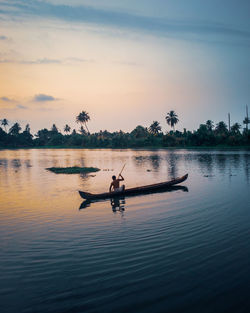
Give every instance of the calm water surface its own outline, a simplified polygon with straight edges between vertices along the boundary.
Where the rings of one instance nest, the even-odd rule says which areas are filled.
[[[1,270],[0,289],[0,312],[54,312],[238,312],[250,312],[249,288],[250,284],[250,151],[213,151],[159,150],[155,151],[125,150],[49,150],[0,150],[0,266]],[[79,209],[82,202],[77,191],[103,192],[108,190],[111,176],[118,173],[126,162],[124,173],[126,187],[130,187],[159,182],[189,173],[189,179],[181,185],[187,188],[162,193],[82,204],[83,209]],[[47,166],[98,166],[102,171],[88,175],[59,175],[46,171]]]

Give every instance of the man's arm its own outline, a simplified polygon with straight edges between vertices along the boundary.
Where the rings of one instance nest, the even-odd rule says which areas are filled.
[[[114,183],[111,183],[109,188],[109,192],[111,192],[111,191],[113,184]]]
[[[120,174],[119,173],[119,177],[120,177],[122,178],[118,180],[120,181],[124,181],[124,179],[122,175]]]

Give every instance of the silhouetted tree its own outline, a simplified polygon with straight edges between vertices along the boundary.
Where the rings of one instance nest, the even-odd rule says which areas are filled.
[[[130,133],[136,138],[141,138],[146,137],[148,133],[147,128],[144,127],[140,125],[139,125]]]
[[[5,118],[1,120],[1,125],[3,125],[5,129],[5,133],[6,131],[7,133],[6,126],[10,125],[8,124],[8,120]]]
[[[81,126],[79,130],[82,135],[86,135],[87,133],[83,126]]]
[[[58,133],[58,129],[56,125],[54,124],[53,123],[51,130],[52,134],[54,134]]]
[[[162,129],[158,121],[152,121],[154,122],[150,125],[149,130],[149,132],[155,135],[157,135],[161,130]]]
[[[208,131],[212,131],[214,127],[214,124],[212,120],[207,120],[206,125]]]
[[[217,134],[227,134],[228,131],[227,126],[225,123],[226,122],[220,121],[216,126],[215,130]]]
[[[167,124],[171,126],[171,129],[172,127],[174,131],[175,130],[175,126],[179,121],[177,114],[172,110],[168,113],[167,112],[167,116],[165,117]]]
[[[241,125],[238,123],[234,123],[231,127],[231,132],[235,134],[239,134],[240,133]]]
[[[64,128],[64,132],[67,133],[69,133],[71,129],[69,125],[67,123]]]
[[[21,131],[21,127],[19,123],[16,122],[11,128],[10,127],[9,134],[12,135],[17,136],[20,132]]]
[[[44,128],[44,129],[38,131],[38,133],[34,136],[38,137],[37,140],[37,142],[39,146],[46,145],[48,142],[50,138],[50,131],[48,129]]]
[[[82,111],[76,118],[76,122],[79,123],[83,124],[86,127],[88,134],[90,133],[87,126],[87,123],[90,119],[89,115],[86,111]]]
[[[246,129],[248,132],[248,124],[250,124],[250,118],[246,117],[245,118],[243,121],[244,122],[242,123],[246,125]]]
[[[30,125],[28,124],[26,124],[25,128],[25,132],[30,133]]]

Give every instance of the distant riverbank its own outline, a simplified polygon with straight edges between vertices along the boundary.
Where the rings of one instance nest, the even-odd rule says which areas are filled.
[[[170,147],[155,146],[137,147],[101,147],[95,146],[97,147],[92,147],[70,146],[43,146],[33,147],[35,146],[29,147],[0,147],[0,150],[23,150],[23,149],[27,150],[36,149],[36,150],[43,149],[74,149],[78,150],[81,149],[96,150],[94,149],[103,150],[250,150],[250,145],[246,146],[227,146],[220,145],[216,146],[192,146],[184,147],[186,146],[180,147],[182,146]]]

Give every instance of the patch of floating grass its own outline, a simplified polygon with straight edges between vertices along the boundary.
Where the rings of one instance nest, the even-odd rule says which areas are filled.
[[[96,172],[101,170],[99,168],[89,167],[81,167],[75,166],[73,167],[54,167],[48,168],[46,169],[54,173],[59,174],[72,174],[87,173]]]

